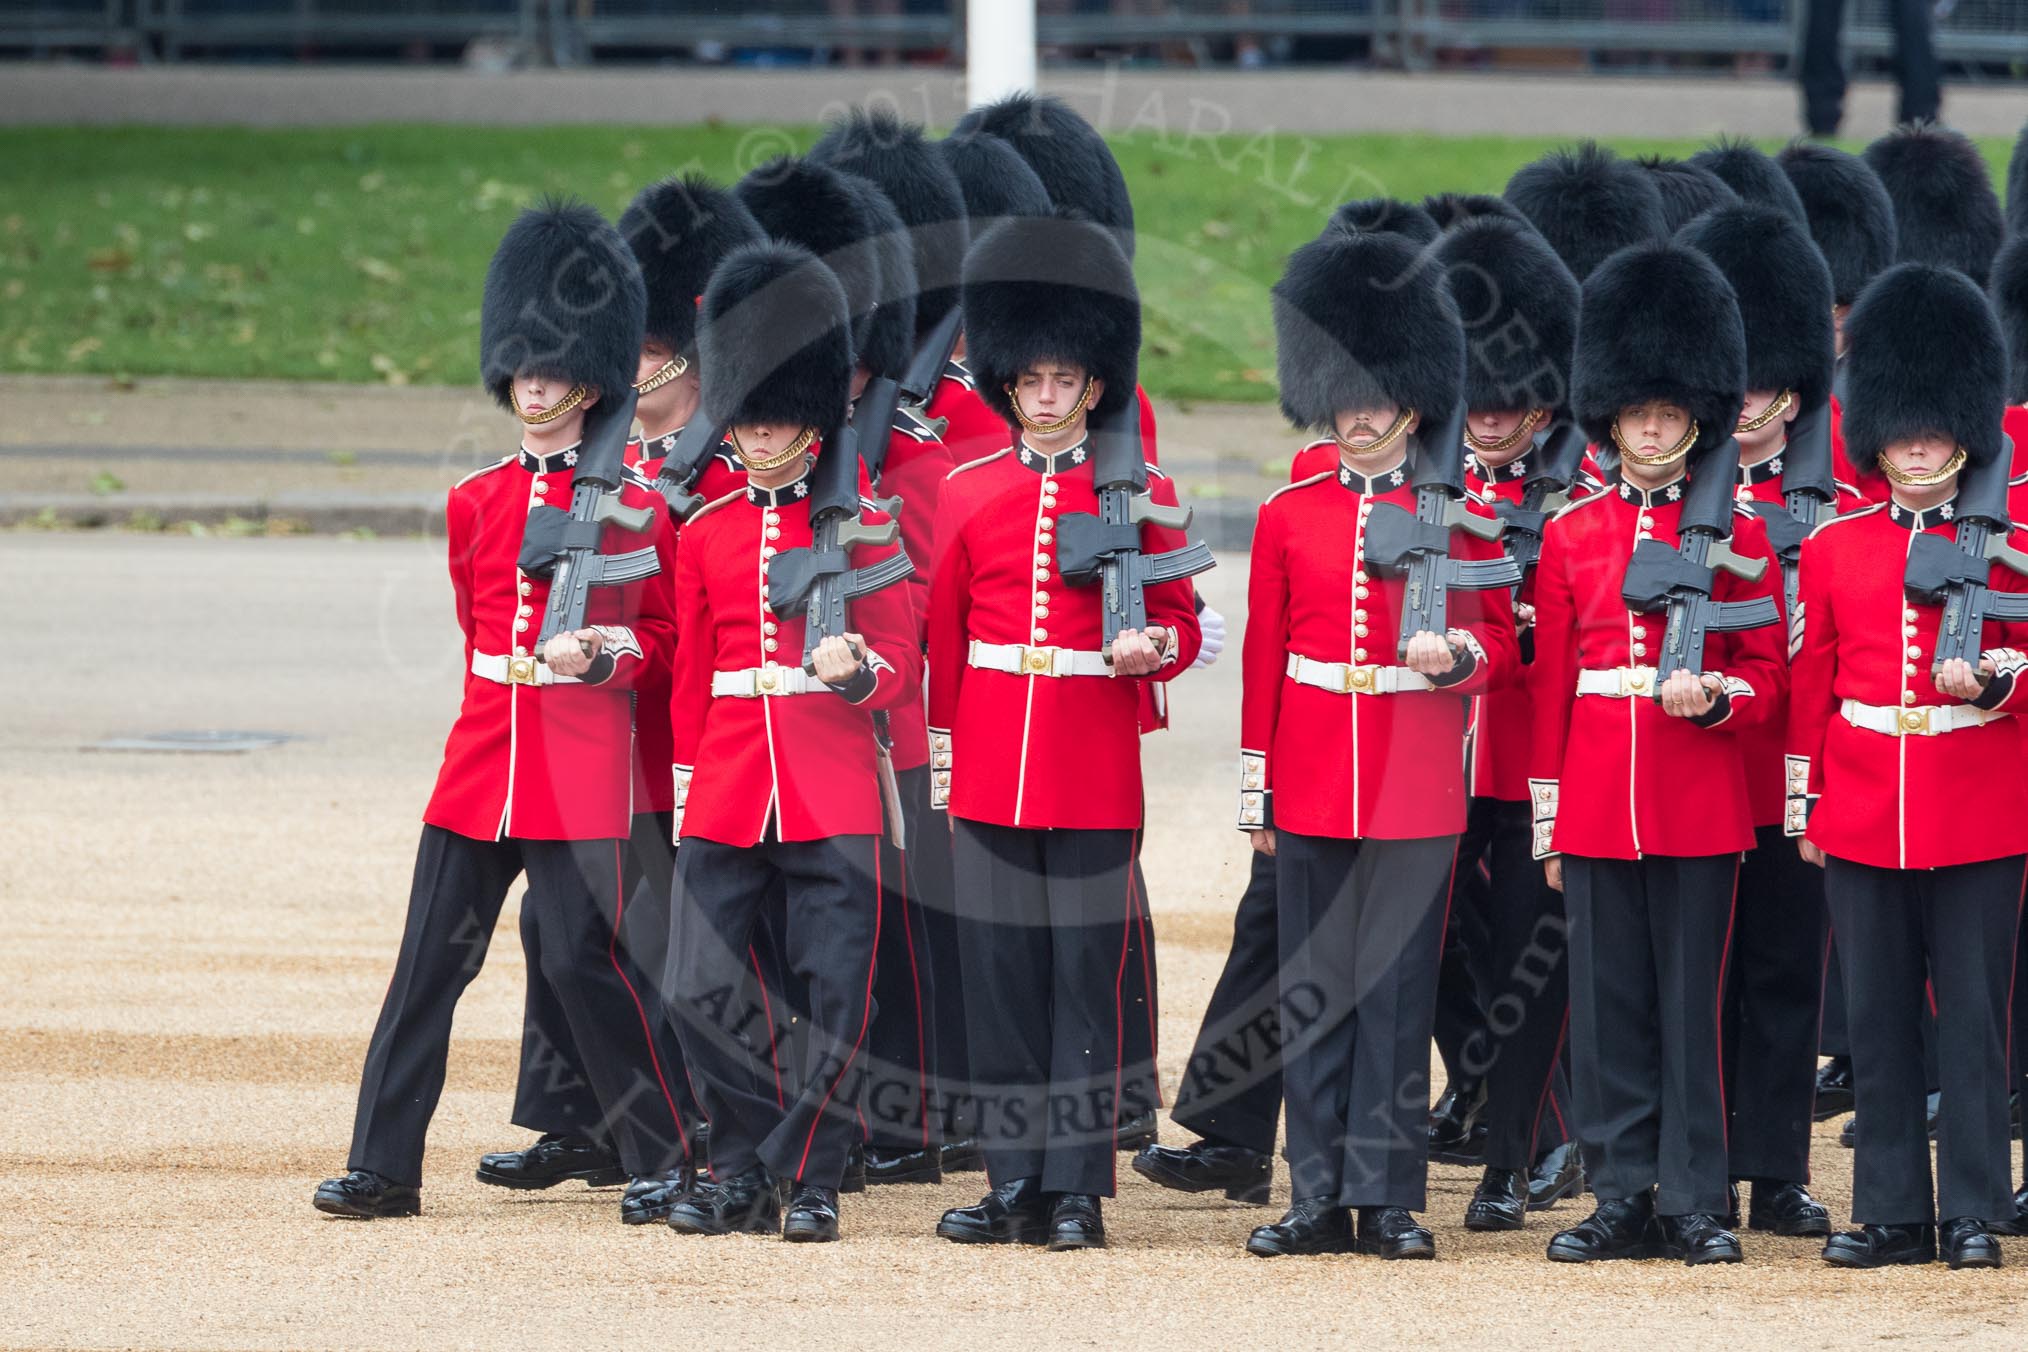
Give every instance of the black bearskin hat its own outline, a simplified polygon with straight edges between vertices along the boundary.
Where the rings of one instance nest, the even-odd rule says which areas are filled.
[[[1842,430],[1851,461],[1861,472],[1873,472],[1883,449],[1895,441],[1928,433],[1951,436],[1975,464],[1989,464],[2003,451],[2002,420],[2005,406],[2006,358],[1999,323],[1985,296],[1961,270],[1922,262],[1902,262],[1883,273],[1862,294],[1847,319],[1849,391],[1842,402]]]
[[[1742,201],[1772,208],[1787,214],[1800,225],[1807,221],[1804,206],[1788,177],[1771,157],[1744,139],[1723,138],[1692,156],[1689,163],[1712,173],[1731,188]]]
[[[1672,233],[1705,210],[1740,201],[1739,195],[1725,181],[1703,166],[1661,156],[1644,156],[1637,162],[1653,179],[1660,193],[1668,227]]]
[[[1897,261],[1924,262],[1958,268],[1983,288],[1994,256],[2005,239],[2005,218],[1984,162],[1974,144],[1961,133],[1931,124],[1915,124],[1892,131],[1869,145],[1863,155],[1878,174],[1893,204],[1898,238]]]
[[[1827,265],[1804,227],[1778,210],[1763,205],[1742,203],[1703,214],[1677,235],[1678,241],[1702,252],[1716,264],[1733,289],[1746,340],[1746,391],[1795,391],[1801,408],[1813,408],[1828,395],[1834,356],[1831,279]]]
[[[619,229],[640,264],[647,295],[646,340],[661,344],[682,358],[695,359],[697,304],[712,271],[731,249],[763,239],[762,231],[748,210],[732,193],[698,174],[667,178],[642,189],[620,218]]]
[[[1572,410],[1594,444],[1610,445],[1612,428],[1622,408],[1658,398],[1684,407],[1698,426],[1699,435],[1691,451],[1692,461],[1734,435],[1746,388],[1746,354],[1743,328],[1733,290],[1715,264],[1700,251],[1675,242],[1654,242],[1627,249],[1604,264],[1583,284],[1574,368]]]
[[[944,158],[924,136],[922,128],[884,109],[853,109],[842,122],[832,125],[808,153],[812,161],[868,179],[886,196],[905,227],[913,270],[921,288],[915,307],[915,321],[920,329],[932,328],[957,302],[957,289],[968,242],[966,205],[959,183]],[[888,280],[883,294],[896,295],[898,289]]]
[[[1440,233],[1440,228],[1433,217],[1420,205],[1390,198],[1372,198],[1347,201],[1334,210],[1329,227],[1374,233],[1386,233],[1398,235],[1419,246],[1434,242]]]
[[[1505,198],[1492,194],[1468,193],[1443,193],[1426,196],[1422,205],[1441,230],[1447,230],[1468,220],[1488,216],[1500,217],[1534,229],[1533,223]]]
[[[1456,304],[1465,337],[1464,400],[1471,410],[1560,409],[1568,404],[1580,295],[1578,283],[1558,256],[1532,227],[1496,217],[1473,218],[1443,233],[1436,254]]]
[[[1993,265],[1990,296],[2005,336],[2008,358],[2007,401],[2011,404],[2028,404],[2028,235],[2016,235],[1998,254]]]
[[[647,303],[640,268],[620,233],[594,208],[573,198],[546,198],[521,213],[507,229],[489,265],[481,303],[481,381],[502,407],[512,409],[512,382],[518,374],[532,374],[610,394],[629,388],[637,373]]]
[[[1879,177],[1864,159],[1833,147],[1800,140],[1784,149],[1777,159],[1802,201],[1811,234],[1831,272],[1835,304],[1850,305],[1874,277],[1895,261],[1896,231],[1893,205]]]
[[[900,379],[913,356],[919,293],[909,233],[889,198],[875,184],[850,172],[840,175],[858,200],[872,228],[871,240],[881,281],[875,310],[865,324],[855,331],[857,361],[874,375]]]
[[[769,236],[806,248],[837,275],[847,300],[855,352],[866,348],[881,288],[878,249],[873,239],[875,228],[861,196],[839,171],[804,158],[784,156],[768,162],[747,173],[734,190]]]
[[[1290,255],[1284,274],[1272,289],[1281,407],[1292,424],[1321,430],[1334,428],[1336,415],[1343,409],[1389,403],[1420,413],[1426,421],[1444,419],[1457,405],[1463,389],[1464,336],[1457,309],[1440,270],[1426,265],[1417,244],[1398,234],[1332,227]]]
[[[1669,230],[1660,194],[1652,176],[1631,161],[1621,159],[1589,140],[1573,148],[1558,149],[1516,171],[1507,184],[1505,195],[1536,227],[1581,282],[1608,256],[1631,244],[1665,238]]]
[[[856,359],[850,337],[847,302],[836,274],[805,248],[781,241],[768,241],[735,249],[712,275],[698,315],[704,414],[715,424],[769,423],[816,428],[828,440],[845,418]]]
[[[1121,168],[1100,133],[1058,97],[1015,94],[972,110],[957,123],[952,135],[957,140],[984,133],[1006,141],[1033,169],[1058,210],[1072,210],[1113,230],[1124,253],[1132,257],[1134,225],[1132,204]]]
[[[966,258],[961,303],[965,321],[967,359],[982,397],[1013,426],[1019,424],[1006,392],[1024,371],[1047,359],[1078,365],[1106,384],[1102,397],[1090,410],[1091,426],[1104,427],[1118,417],[1138,417],[1136,391],[1142,310],[1131,267],[1113,232],[1092,221],[1059,213],[1043,218],[1006,218],[976,238]]]
[[[2007,193],[2005,215],[2009,231],[2014,235],[2028,235],[2028,123],[2024,123],[2010,158],[2006,182]]]
[[[949,136],[936,144],[959,183],[969,222],[980,232],[1004,216],[1049,216],[1053,210],[1049,193],[1035,172],[1010,145],[996,137],[984,133],[963,137]]]

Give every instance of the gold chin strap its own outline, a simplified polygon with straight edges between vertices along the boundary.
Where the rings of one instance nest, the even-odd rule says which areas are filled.
[[[765,459],[756,459],[742,446],[735,431],[729,431],[728,435],[738,456],[750,471],[769,472],[787,465],[806,451],[816,437],[816,428],[805,427],[780,453]]]
[[[510,385],[510,399],[517,414],[527,426],[540,426],[550,423],[572,411],[581,403],[588,393],[587,387],[581,384],[574,386],[568,394],[556,404],[535,415],[529,415],[522,410]]]
[[[1018,396],[1012,386],[1003,387],[1019,422],[1029,431],[1044,436],[1057,434],[1070,428],[1086,410],[1092,396],[1092,382],[1088,377],[1077,402],[1064,417],[1052,423],[1043,423],[1031,419],[1021,408]]]
[[[1398,414],[1388,430],[1372,443],[1365,446],[1354,445],[1338,434],[1334,425],[1333,438],[1342,449],[1359,456],[1373,456],[1383,453],[1402,437],[1413,415],[1412,411],[1404,410]]]
[[[1657,467],[1670,465],[1684,458],[1695,443],[1699,434],[1699,426],[1694,421],[1679,442],[1667,450],[1651,456],[1637,451],[1628,446],[1615,419],[1611,429],[1611,438],[1623,458],[1635,464],[1647,467]]]
[[[1882,473],[1895,485],[1913,487],[1933,487],[1946,482],[1961,471],[1967,459],[1967,451],[1959,445],[1949,460],[1939,469],[1925,473],[1912,473],[1898,469],[1882,455],[1878,461]]]
[[[633,387],[637,394],[649,394],[683,375],[689,368],[688,360],[680,356],[671,358],[646,379],[635,383]]]
[[[1759,431],[1785,414],[1795,401],[1794,390],[1784,390],[1766,409],[1752,419],[1738,423],[1736,433],[1749,433]]]
[[[1466,435],[1467,446],[1474,452],[1480,454],[1498,454],[1511,449],[1525,439],[1531,436],[1546,414],[1546,409],[1531,409],[1514,431],[1495,442],[1488,443],[1481,440],[1467,428]]]

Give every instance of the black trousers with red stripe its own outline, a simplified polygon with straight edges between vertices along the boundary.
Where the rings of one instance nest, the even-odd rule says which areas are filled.
[[[1115,1194],[1117,1121],[1125,1077],[1121,1057],[1134,854],[1139,832],[1122,830],[1024,829],[953,818],[961,955],[978,1126],[992,1185],[1036,1177],[1045,1192],[1110,1196]]]
[[[1249,881],[1235,909],[1232,944],[1209,1001],[1170,1114],[1179,1125],[1205,1139],[1266,1154],[1273,1153],[1282,1104],[1282,1042],[1275,856],[1253,851]]]
[[[598,1106],[599,1118],[630,1174],[665,1172],[681,1161],[683,1148],[665,1072],[652,1051],[648,1032],[651,1013],[617,957],[615,929],[620,913],[622,841],[475,840],[427,824],[422,832],[400,953],[366,1056],[348,1168],[371,1170],[408,1185],[420,1184],[426,1131],[443,1088],[453,1014],[460,995],[481,968],[504,898],[520,874],[529,877],[523,912],[534,914],[542,971],[529,975],[552,986]]]
[[[686,836],[677,852],[669,965],[670,1014],[710,1125],[710,1167],[721,1180],[763,1163],[773,1176],[835,1189],[842,1178],[848,1150],[859,1137],[866,1035],[875,1013],[873,966],[878,941],[880,866],[876,837],[856,835],[809,841],[765,841],[747,848]],[[794,1013],[800,1035],[770,1052],[772,1024],[782,1022],[784,1012],[750,1000],[753,937],[765,921],[780,943],[788,985],[802,1004]],[[778,1068],[780,1092],[770,1089]]]
[[[929,770],[924,767],[896,773],[906,822],[906,853],[881,837],[880,923],[875,982],[876,1012],[868,1036],[863,1114],[867,1144],[889,1151],[936,1150],[942,1143],[942,1112],[938,1097],[936,995],[938,980],[922,901],[915,891],[909,856],[925,843],[926,831],[948,832],[942,816],[921,820],[909,804],[926,796],[926,788],[917,793],[910,780],[927,781]]]
[[[1542,864],[1533,859],[1530,804],[1480,797],[1471,799],[1452,890],[1454,917],[1470,891],[1484,950],[1479,979],[1483,1024],[1467,1033],[1458,1050],[1458,1072],[1469,1078],[1484,1077],[1487,1087],[1485,1164],[1504,1169],[1528,1169],[1537,1157],[1538,1125],[1544,1120],[1564,1040],[1569,1004],[1566,920],[1562,896],[1548,886]],[[1476,866],[1483,859],[1487,870],[1481,879]]]
[[[2007,1059],[2009,1007],[2024,880],[2024,857],[2018,856],[1928,870],[1875,868],[1832,857],[1826,867],[1825,891],[1844,971],[1859,1126],[1853,1168],[1853,1220],[1860,1224],[1908,1224],[1971,1217],[1989,1221],[2012,1218]],[[1937,1066],[1941,1095],[1935,1146],[1936,1184],[1932,1194],[1922,1027],[1931,989],[1936,1002]]]
[[[661,988],[669,939],[669,902],[674,865],[672,815],[668,813],[636,813],[624,857],[623,885],[626,902],[618,925],[621,966],[649,1013],[653,1048],[686,1129],[702,1115],[689,1085],[675,1031],[666,1018]],[[542,940],[535,907],[523,907],[520,931],[528,973],[520,1065],[510,1121],[535,1132],[603,1138],[598,1105],[554,987],[541,977]]]
[[[1728,1109],[1730,1172],[1735,1179],[1807,1182],[1827,940],[1823,870],[1802,860],[1795,844],[1778,824],[1756,828],[1756,846],[1741,862],[1725,990],[1724,1031],[1725,1102]]]
[[[1310,836],[1276,830],[1284,1075],[1292,1194],[1296,1200],[1325,1199],[1347,1207],[1394,1206],[1420,1211],[1426,1203],[1430,1048],[1436,984],[1456,836],[1403,840],[1365,840]]]
[[[1655,1187],[1657,1209],[1662,1215],[1726,1214],[1730,1205],[1719,1006],[1740,856],[1726,855],[1693,857],[1649,856],[1635,861],[1564,856],[1565,903],[1569,922],[1571,1071],[1578,1130],[1593,1190],[1601,1201],[1627,1199]]]

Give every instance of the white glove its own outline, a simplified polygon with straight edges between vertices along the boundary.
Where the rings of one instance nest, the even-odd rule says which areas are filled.
[[[1199,613],[1201,636],[1201,648],[1192,664],[1193,669],[1212,665],[1218,658],[1224,648],[1226,633],[1226,623],[1224,617],[1207,603]]]

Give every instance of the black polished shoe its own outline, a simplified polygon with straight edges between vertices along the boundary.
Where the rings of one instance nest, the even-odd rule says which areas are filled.
[[[763,1166],[757,1165],[725,1181],[701,1180],[685,1195],[673,1202],[667,1216],[667,1225],[680,1233],[712,1236],[734,1234],[779,1234],[781,1229],[781,1191]]]
[[[631,1225],[649,1224],[666,1220],[675,1203],[690,1191],[693,1179],[689,1168],[683,1167],[664,1174],[639,1177],[630,1180],[621,1201],[620,1214],[623,1223]]]
[[[996,1243],[1043,1244],[1049,1240],[1050,1206],[1037,1178],[1025,1178],[1005,1184],[988,1193],[977,1205],[945,1211],[936,1228],[937,1235],[959,1243]]]
[[[484,1154],[475,1175],[481,1183],[521,1190],[541,1190],[569,1180],[581,1180],[591,1187],[615,1186],[627,1182],[627,1175],[611,1147],[576,1136],[553,1133],[544,1135],[523,1150]]]
[[[1984,1221],[1969,1216],[1947,1220],[1939,1227],[1938,1248],[1952,1270],[1997,1268],[2002,1265],[2001,1246]]]
[[[1802,1183],[1754,1180],[1747,1224],[1750,1229],[1791,1237],[1826,1237],[1831,1233],[1828,1210],[1813,1198]]]
[[[1426,1260],[1435,1258],[1435,1245],[1430,1231],[1416,1222],[1411,1213],[1402,1207],[1362,1207],[1357,1209],[1357,1225],[1354,1251],[1391,1260]]]
[[[915,1183],[938,1183],[942,1181],[942,1151],[940,1147],[914,1150],[897,1150],[868,1145],[864,1153],[864,1176],[867,1185]]]
[[[352,1170],[342,1177],[324,1180],[317,1186],[313,1198],[315,1208],[324,1213],[345,1218],[362,1219],[414,1216],[420,1214],[419,1188],[398,1184],[382,1175],[368,1170]]]
[[[1247,1252],[1260,1257],[1320,1255],[1351,1252],[1354,1243],[1350,1212],[1329,1198],[1297,1200],[1280,1221],[1255,1228],[1245,1246]]]
[[[1662,1227],[1667,1240],[1668,1256],[1680,1258],[1689,1266],[1742,1262],[1743,1252],[1737,1236],[1723,1224],[1718,1215],[1694,1214],[1662,1218]]]
[[[2009,1219],[1989,1224],[1988,1229],[1993,1234],[2012,1236],[2021,1236],[2028,1235],[2028,1185],[2014,1194],[2014,1216]]]
[[[1050,1213],[1047,1246],[1050,1251],[1062,1251],[1104,1248],[1106,1243],[1100,1200],[1097,1196],[1065,1193],[1057,1196]]]
[[[1586,1185],[1582,1153],[1575,1141],[1566,1141],[1545,1153],[1536,1163],[1528,1181],[1527,1210],[1532,1211],[1547,1210],[1566,1198],[1581,1195]]]
[[[1547,1245],[1547,1258],[1557,1262],[1582,1262],[1669,1257],[1669,1245],[1654,1211],[1652,1193],[1645,1192],[1631,1199],[1601,1201],[1591,1215],[1574,1227],[1556,1234]]]
[[[1475,1232],[1495,1232],[1519,1230],[1524,1227],[1528,1192],[1524,1171],[1488,1166],[1485,1171],[1465,1211],[1464,1222],[1466,1229]]]
[[[1468,1080],[1462,1079],[1458,1084],[1448,1088],[1432,1111],[1428,1130],[1429,1154],[1432,1161],[1455,1164],[1478,1164],[1483,1158],[1486,1133],[1481,1121],[1488,1098],[1488,1087],[1484,1078]]]
[[[983,1152],[977,1137],[966,1137],[961,1139],[946,1142],[942,1148],[941,1167],[944,1173],[979,1172],[985,1168]]]
[[[1857,1129],[1857,1114],[1847,1119],[1842,1125],[1838,1136],[1837,1143],[1840,1147],[1847,1149],[1854,1149],[1856,1145]]]
[[[1123,1153],[1135,1152],[1155,1143],[1158,1138],[1158,1117],[1153,1109],[1134,1117],[1118,1122],[1116,1128],[1116,1151]]]
[[[869,1178],[866,1149],[863,1143],[855,1143],[849,1148],[838,1192],[844,1193],[859,1193],[865,1191]]]
[[[782,1239],[791,1242],[834,1242],[840,1238],[837,1190],[798,1183],[794,1187],[781,1227]]]
[[[1822,1257],[1829,1264],[1843,1268],[1868,1269],[1896,1265],[1924,1264],[1935,1261],[1937,1254],[1935,1226],[1926,1224],[1867,1225],[1858,1230],[1833,1234],[1824,1246]]]
[[[1185,1148],[1151,1144],[1141,1149],[1130,1162],[1134,1171],[1163,1187],[1189,1194],[1222,1190],[1228,1199],[1253,1204],[1268,1203],[1272,1176],[1272,1157],[1240,1146],[1224,1145],[1208,1140],[1200,1140]]]
[[[1818,1071],[1815,1082],[1815,1095],[1812,1120],[1818,1122],[1852,1111],[1855,1101],[1854,1085],[1851,1062],[1849,1056],[1833,1056]]]

